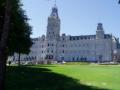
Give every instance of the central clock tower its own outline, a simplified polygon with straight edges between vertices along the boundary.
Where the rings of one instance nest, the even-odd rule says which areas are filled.
[[[57,58],[58,48],[57,50],[58,44],[58,42],[60,38],[60,20],[58,14],[58,10],[56,6],[56,4],[52,9],[51,15],[48,17],[48,22],[47,26],[46,39],[47,40],[46,45],[47,46],[46,49],[46,59],[51,61],[52,60],[56,60]]]

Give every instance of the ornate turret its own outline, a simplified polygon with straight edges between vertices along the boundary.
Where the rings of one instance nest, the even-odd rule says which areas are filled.
[[[58,18],[58,10],[56,5],[54,5],[53,9],[52,7],[51,17],[55,17]]]
[[[104,32],[102,23],[98,23],[96,33],[96,39],[104,39]]]
[[[48,22],[47,29],[47,34],[46,32],[47,39],[58,39],[60,34],[60,20],[58,14],[58,10],[56,5],[54,5],[54,8],[53,6],[51,14],[48,18]]]

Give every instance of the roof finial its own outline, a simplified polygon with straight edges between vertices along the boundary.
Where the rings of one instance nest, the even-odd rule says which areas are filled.
[[[56,4],[56,0],[54,0],[54,7],[52,9],[51,16],[57,17],[58,19],[58,10]]]
[[[56,0],[54,0],[54,5],[56,8]]]

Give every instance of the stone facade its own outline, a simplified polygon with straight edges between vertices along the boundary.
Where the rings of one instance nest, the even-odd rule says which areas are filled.
[[[21,60],[26,61],[34,61],[39,62],[47,60],[50,61],[48,60],[65,61],[80,61],[101,62],[110,62],[113,60],[114,52],[114,51],[120,52],[119,41],[118,39],[110,34],[105,34],[102,23],[98,23],[95,35],[87,35],[73,36],[64,34],[60,35],[60,19],[58,15],[58,10],[56,6],[52,8],[52,10],[51,14],[48,18],[48,22],[46,35],[41,36],[43,37],[33,38],[33,43],[34,43],[31,48],[31,53],[30,51],[29,55],[23,55],[21,56]],[[15,55],[15,60],[17,60],[17,55]]]

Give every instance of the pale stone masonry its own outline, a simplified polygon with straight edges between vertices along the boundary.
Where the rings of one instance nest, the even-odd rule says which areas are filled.
[[[95,35],[86,35],[74,36],[63,34],[60,37],[60,19],[58,15],[58,10],[56,6],[55,5],[52,9],[51,15],[48,18],[47,30],[46,35],[41,36],[43,37],[34,38],[33,40],[34,44],[32,45],[30,54],[28,55],[22,55],[20,60],[27,61],[39,62],[47,60],[66,61],[80,61],[101,62],[110,62],[112,61],[114,56],[114,52],[118,53],[120,51],[119,47],[120,49],[119,39],[115,37],[110,34],[106,34],[104,31],[102,23],[98,23]],[[15,55],[15,60],[17,60],[17,55]]]

